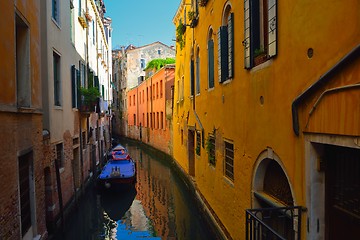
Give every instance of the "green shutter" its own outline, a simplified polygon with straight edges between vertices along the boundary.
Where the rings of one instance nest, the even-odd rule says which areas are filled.
[[[218,56],[219,66],[219,82],[223,82],[228,79],[228,39],[227,26],[221,26],[218,33],[219,58]]]
[[[250,44],[250,40],[251,42],[250,35],[251,28],[250,13],[251,15],[250,6],[250,0],[245,0],[244,3],[244,39],[243,43],[244,49],[244,58],[245,68],[247,69],[251,68],[251,63]]]
[[[72,94],[72,108],[76,108],[77,101],[76,96],[77,89],[76,84],[77,86],[76,81],[76,72],[75,65],[72,65],[71,68],[71,78]]]
[[[196,93],[199,94],[200,92],[200,59],[198,55],[196,58]]]
[[[76,108],[79,108],[81,97],[80,91],[81,81],[80,72],[79,70],[75,68],[76,76],[76,101],[77,99],[76,104]]]
[[[221,65],[221,29],[220,27],[217,33],[218,47],[218,81],[221,82],[222,82]]]
[[[269,0],[268,3],[268,50],[268,56],[271,57],[276,56],[277,54],[277,0]]]
[[[234,76],[234,35],[233,31],[234,27],[234,15],[235,14],[231,13],[228,18],[228,29],[227,27],[228,35],[228,77],[231,78]]]
[[[211,38],[208,42],[208,79],[208,86],[209,88],[213,88],[214,86],[214,42]]]
[[[191,60],[190,65],[190,96],[193,96],[194,94],[194,60]]]

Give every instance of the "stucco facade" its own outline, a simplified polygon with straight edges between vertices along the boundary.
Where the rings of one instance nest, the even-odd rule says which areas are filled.
[[[41,53],[40,44],[40,1],[0,1],[0,14],[2,18],[0,25],[0,31],[3,37],[0,41],[1,69],[0,77],[2,85],[2,94],[0,94],[0,119],[1,123],[0,130],[1,135],[0,146],[1,153],[0,178],[1,185],[0,198],[0,239],[32,239],[46,238],[47,234],[45,222],[43,165],[42,138],[42,131],[43,127],[42,120],[41,65],[38,57]]]
[[[360,34],[358,9],[360,4],[356,1],[332,4],[325,1],[296,3],[273,1],[259,7],[251,1],[218,1],[208,0],[204,6],[191,6],[191,1],[182,1],[173,20],[175,25],[186,24],[186,30],[177,38],[173,125],[174,158],[195,182],[197,187],[219,220],[229,238],[245,239],[245,209],[274,206],[301,206],[301,226],[289,223],[287,234],[293,235],[300,233],[301,239],[329,239],[344,231],[346,224],[336,224],[329,216],[338,216],[336,210],[328,206],[335,199],[324,193],[326,188],[331,188],[335,183],[325,181],[325,175],[332,181],[341,181],[342,176],[319,167],[324,161],[333,166],[331,162],[341,162],[340,155],[331,159],[330,152],[343,153],[350,159],[359,157],[358,131],[359,113],[359,52]],[[350,210],[356,212],[358,208],[352,208],[348,203],[359,198],[349,197],[360,189],[354,187],[351,193],[345,193],[343,212]],[[354,233],[359,226],[357,222],[348,225],[347,236],[354,237]],[[356,175],[350,172],[351,167],[343,166],[353,181],[358,182]],[[192,24],[188,17],[188,11],[195,11],[196,19]],[[345,222],[351,222],[352,216],[346,215],[341,218]],[[334,196],[341,194],[332,188]],[[348,147],[344,151],[340,146]]]
[[[45,187],[45,198],[46,220],[48,231],[52,233],[58,224],[64,217],[66,211],[73,201],[81,192],[80,190],[93,175],[99,166],[107,150],[110,146],[110,125],[111,115],[109,107],[112,100],[112,91],[110,83],[112,74],[111,57],[111,18],[104,18],[103,11],[105,7],[103,1],[83,0],[79,1],[41,1],[41,29],[42,45],[41,60],[42,92],[44,107],[43,121],[44,125],[43,147],[44,155],[44,164],[43,168]],[[96,88],[100,94],[95,106],[87,102],[83,89]]]
[[[168,154],[172,154],[172,144],[171,137],[172,127],[171,123],[172,111],[172,96],[171,94],[174,81],[174,72],[175,70],[173,65],[166,65],[152,76],[145,80],[138,86],[127,93],[128,98],[127,102],[128,124],[128,131],[126,136],[142,141]]]

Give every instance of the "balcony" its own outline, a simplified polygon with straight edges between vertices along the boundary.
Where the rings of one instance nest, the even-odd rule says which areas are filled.
[[[289,207],[267,208],[251,209],[246,210],[246,240],[264,240],[262,239],[271,240],[297,240],[301,239],[300,232],[301,234],[301,213],[303,209],[301,206]]]

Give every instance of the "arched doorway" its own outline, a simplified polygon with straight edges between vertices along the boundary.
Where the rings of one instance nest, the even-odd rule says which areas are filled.
[[[247,220],[246,218],[247,228],[247,239],[274,239],[300,239],[301,213],[301,207],[295,206],[295,202],[293,193],[289,179],[279,157],[269,148],[259,156],[254,172],[252,186],[252,203],[253,209],[246,210]],[[254,234],[258,236],[254,238]]]

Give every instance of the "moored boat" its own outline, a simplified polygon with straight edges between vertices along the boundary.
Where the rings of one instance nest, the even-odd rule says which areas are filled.
[[[122,185],[131,184],[136,182],[136,168],[134,160],[130,156],[127,151],[126,148],[119,144],[112,149],[111,153],[110,158],[107,163],[103,168],[98,178],[100,185],[106,188],[109,188],[118,185]]]

